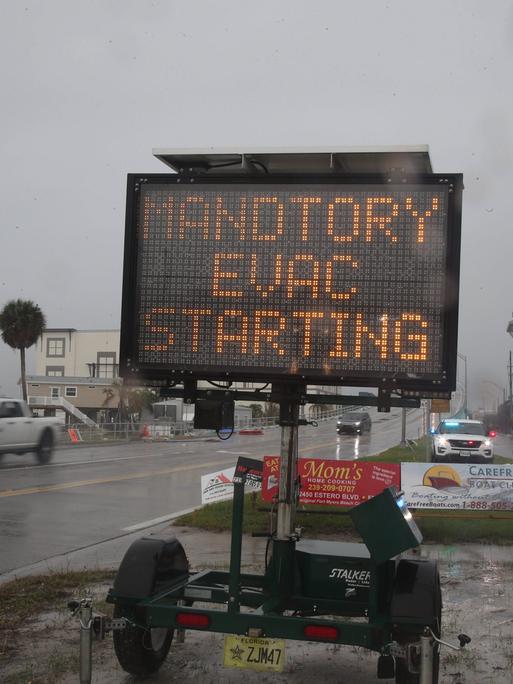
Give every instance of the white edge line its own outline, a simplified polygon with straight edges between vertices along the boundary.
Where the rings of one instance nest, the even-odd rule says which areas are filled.
[[[127,527],[121,528],[121,531],[126,532],[133,532],[156,525],[161,523],[166,522],[190,513],[196,510],[201,507],[199,504],[198,506],[180,511],[136,524]]]

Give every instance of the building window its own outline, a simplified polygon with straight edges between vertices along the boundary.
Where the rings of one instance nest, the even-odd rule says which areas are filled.
[[[47,357],[64,357],[65,353],[65,338],[47,338]]]
[[[77,387],[66,387],[65,390],[65,396],[68,397],[77,397]]]
[[[97,352],[96,377],[105,378],[110,378],[117,377],[118,367],[116,364],[116,352]]]
[[[64,366],[46,366],[46,376],[53,377],[63,377],[64,375]]]
[[[50,390],[50,394],[51,398],[59,398],[60,396],[60,388],[58,387],[51,387]]]

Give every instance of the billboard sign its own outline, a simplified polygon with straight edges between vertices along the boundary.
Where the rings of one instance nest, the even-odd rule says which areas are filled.
[[[420,176],[413,183],[389,184],[380,177],[270,177],[196,178],[193,184],[175,175],[139,177],[131,174],[128,185],[120,372],[126,377],[161,379],[299,379],[315,384],[377,385],[380,380],[393,380],[398,387],[446,390],[454,387],[458,302],[461,176]]]
[[[301,484],[299,498],[300,504],[310,504],[352,507],[364,502],[380,493],[389,486],[400,488],[400,464],[379,463],[354,460],[349,461],[308,458],[300,458],[298,462],[298,474]],[[276,501],[278,496],[280,461],[280,456],[264,456],[262,495],[263,500],[269,502]]]
[[[485,511],[513,511],[513,464],[465,464],[443,463],[430,464],[414,463],[401,463],[401,486],[409,508],[426,509]]]

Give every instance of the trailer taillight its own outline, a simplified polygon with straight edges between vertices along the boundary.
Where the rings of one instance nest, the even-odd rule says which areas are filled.
[[[329,640],[334,641],[338,640],[339,636],[339,632],[338,628],[330,626],[312,625],[307,625],[304,629],[304,634],[308,639],[319,640]]]
[[[210,618],[208,615],[199,613],[177,613],[176,618],[177,624],[183,627],[195,628],[208,627],[210,623]]]

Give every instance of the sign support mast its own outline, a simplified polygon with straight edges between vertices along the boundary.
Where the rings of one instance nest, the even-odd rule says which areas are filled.
[[[300,402],[299,387],[295,385],[290,388],[281,387],[280,410],[281,439],[280,456],[280,471],[276,539],[280,541],[290,541],[294,534],[295,516],[299,487],[297,476],[298,442],[299,410]]]

